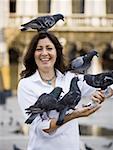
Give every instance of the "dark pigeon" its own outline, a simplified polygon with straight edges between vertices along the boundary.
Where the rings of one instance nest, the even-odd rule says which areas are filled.
[[[9,123],[8,123],[10,127],[13,123],[14,119],[12,116],[9,118]]]
[[[13,150],[22,150],[19,148],[14,144],[13,145]]]
[[[100,88],[102,90],[106,90],[109,86],[113,84],[113,70],[111,71],[105,72],[94,75],[88,74],[84,75],[84,79],[88,85],[89,85],[96,88]]]
[[[113,143],[113,142],[109,142],[109,143],[102,146],[107,149],[108,149],[112,147]]]
[[[42,16],[32,20],[27,23],[21,25],[22,27],[21,31],[25,31],[29,29],[29,28],[34,29],[35,29],[39,32],[40,31],[46,31],[52,27],[57,23],[57,21],[61,20],[60,19],[64,21],[64,16],[61,14],[56,14],[54,15]]]
[[[85,143],[85,146],[86,150],[95,150],[93,148],[89,146]]]
[[[91,65],[91,62],[94,56],[98,56],[98,52],[94,50],[93,50],[89,52],[83,56],[78,57],[71,61],[71,67],[70,67],[72,71],[74,71],[76,73],[80,73],[85,74]]]
[[[59,111],[59,116],[56,124],[59,126],[63,124],[65,115],[66,115],[66,110],[67,112],[70,108],[71,109],[75,110],[75,107],[79,102],[81,98],[81,92],[78,86],[77,82],[79,81],[78,77],[74,77],[71,81],[70,88],[69,92],[63,96],[63,98],[58,101],[57,108],[58,113]]]
[[[33,120],[37,117],[38,114],[40,114],[42,118],[43,112],[46,112],[48,116],[49,111],[57,109],[56,108],[56,104],[59,98],[60,98],[61,92],[63,92],[61,87],[56,87],[52,92],[48,94],[46,93],[44,93],[40,96],[39,97],[35,104],[31,106],[30,107],[25,109],[27,114],[31,114],[27,120],[24,122],[27,124],[31,124]]]

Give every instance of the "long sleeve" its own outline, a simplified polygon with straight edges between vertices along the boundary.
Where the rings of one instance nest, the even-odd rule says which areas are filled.
[[[110,87],[112,88],[113,91],[113,83]]]
[[[25,109],[34,104],[36,101],[38,97],[33,91],[32,88],[28,88],[31,86],[26,86],[28,85],[24,84],[23,80],[22,82],[20,81],[18,85],[17,95],[18,97],[18,102],[21,109],[26,120],[28,117],[29,116],[25,113]],[[37,122],[35,127],[39,128],[40,126],[40,129],[45,129],[49,128],[50,124],[50,119],[48,119],[48,118],[45,113],[45,117],[46,116],[44,120],[42,122],[42,119],[39,114],[38,116],[37,114],[36,121]],[[33,125],[34,127],[34,122]]]
[[[35,96],[31,90],[30,90],[28,86],[24,85],[24,84],[23,80],[22,82],[20,81],[18,85],[17,94],[18,99],[18,103],[22,111],[25,118],[26,120],[28,117],[29,116],[25,113],[25,109],[34,104],[37,99],[36,94]]]

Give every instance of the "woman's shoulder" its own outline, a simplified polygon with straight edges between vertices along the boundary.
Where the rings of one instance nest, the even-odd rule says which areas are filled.
[[[74,73],[70,71],[67,71],[63,74],[66,76],[75,76],[75,73]]]
[[[34,75],[36,74],[34,74],[28,77],[23,78],[19,80],[18,85],[25,86],[29,85],[33,80],[34,79],[35,79]]]

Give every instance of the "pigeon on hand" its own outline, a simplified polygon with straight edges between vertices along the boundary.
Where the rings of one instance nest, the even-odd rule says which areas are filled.
[[[30,106],[30,107],[25,109],[27,114],[31,114],[27,120],[24,122],[27,124],[31,124],[33,120],[37,117],[37,116],[39,113],[42,118],[43,112],[46,112],[48,116],[49,111],[57,109],[56,108],[56,104],[59,98],[60,98],[61,92],[63,92],[62,88],[61,87],[57,87],[55,88],[54,88],[52,92],[48,94],[47,93],[43,93],[43,94],[39,96],[38,100],[36,101],[34,105]]]
[[[29,28],[34,29],[35,29],[39,32],[40,31],[46,31],[50,28],[54,26],[57,22],[57,21],[61,20],[60,19],[64,21],[64,16],[61,14],[54,14],[56,15],[52,15],[37,17],[37,18],[32,20],[27,23],[20,25],[24,28],[21,29],[21,31],[25,31],[29,29]]]
[[[76,58],[71,61],[71,70],[77,73],[82,73],[82,74],[86,73],[90,66],[91,66],[91,62],[94,56],[98,56],[97,57],[99,56],[97,51],[93,50],[89,52],[83,56],[80,56]]]
[[[112,84],[113,84],[113,70],[111,71],[105,72],[94,75],[88,74],[84,75],[84,79],[88,85],[89,85],[96,88],[101,88],[101,90],[106,90],[108,87],[109,86]],[[105,96],[107,96],[106,94]]]
[[[70,108],[71,109],[75,110],[75,107],[79,102],[81,98],[81,92],[78,86],[77,82],[79,81],[78,77],[74,77],[71,81],[70,88],[69,92],[62,97],[64,98],[62,98],[58,101],[57,108],[58,113],[59,111],[59,115],[56,125],[57,125],[59,126],[63,124],[65,115],[66,115],[66,110],[67,112]]]

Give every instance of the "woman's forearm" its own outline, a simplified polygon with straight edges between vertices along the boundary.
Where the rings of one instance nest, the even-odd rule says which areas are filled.
[[[92,108],[90,107],[84,107],[77,109],[70,114],[66,115],[64,118],[64,124],[74,119],[81,117],[86,117],[90,115],[96,111],[102,106],[98,104],[98,105]],[[61,126],[56,125],[57,119],[54,118],[52,119],[51,120],[49,129],[45,129],[42,131],[48,132],[46,133],[50,133],[54,131],[59,127]]]
[[[50,127],[51,128],[42,130],[48,133],[55,131],[55,130],[60,126],[56,125],[57,119],[53,118],[52,118],[50,123]],[[64,117],[64,123],[66,123],[71,120],[76,118],[74,114],[74,113],[70,114],[69,114]]]

